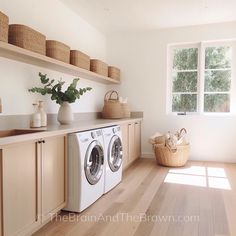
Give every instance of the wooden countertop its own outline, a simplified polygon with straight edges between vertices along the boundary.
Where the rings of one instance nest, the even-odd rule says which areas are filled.
[[[106,127],[126,123],[140,121],[143,119],[141,118],[126,118],[124,119],[101,119],[87,120],[77,121],[69,125],[61,125],[57,124],[53,125],[48,125],[47,127],[43,128],[36,128],[32,129],[33,130],[40,130],[39,132],[27,134],[4,137],[0,138],[0,150],[3,146],[8,145],[10,145],[16,143],[28,141],[32,140],[36,140],[43,139],[49,137],[58,135],[62,135],[76,132]],[[27,129],[31,130],[29,127],[20,127],[20,129]],[[18,129],[18,127],[12,127],[12,129]]]

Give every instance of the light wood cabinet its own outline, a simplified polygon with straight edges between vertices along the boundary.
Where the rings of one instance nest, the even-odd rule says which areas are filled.
[[[134,125],[134,153],[135,153],[134,155],[136,159],[140,157],[141,155],[141,122],[135,122]]]
[[[2,204],[3,208],[2,210],[3,228],[2,235],[10,236],[13,235],[19,235],[23,232],[28,232],[40,224],[40,215],[39,203],[40,199],[39,190],[39,170],[38,172],[39,158],[37,144],[34,142],[28,142],[26,143],[22,143],[15,145],[10,145],[3,149],[1,157],[2,175]]]
[[[129,159],[129,146],[128,148],[129,141],[129,137],[128,124],[122,124],[121,127],[122,139],[123,155],[123,162],[122,166],[124,170],[127,166],[129,162],[128,157]]]
[[[121,125],[122,138],[123,146],[123,169],[125,169],[131,164],[138,158],[140,157],[141,153],[141,122],[128,122],[130,123],[125,123]]]
[[[135,153],[135,144],[134,129],[134,123],[129,123],[128,126],[128,138],[129,136],[128,141],[129,139],[128,143],[128,147],[129,153],[128,151],[129,159],[129,163],[133,163],[131,162],[135,161],[136,158]]]
[[[51,218],[53,214],[57,212],[65,206],[66,199],[65,190],[65,181],[66,171],[65,167],[66,165],[66,161],[65,157],[66,155],[65,150],[65,146],[64,142],[65,142],[64,136],[60,136],[56,137],[50,138],[44,140],[45,142],[42,146],[42,219],[43,221],[47,220]]]
[[[28,142],[23,142],[18,144],[8,145],[2,148],[0,154],[1,162],[0,162],[2,174],[1,177],[1,195],[2,199],[1,218],[1,235],[5,236],[20,235],[29,235],[44,224],[43,223],[51,217],[51,213],[55,213],[63,208],[66,203],[66,182],[65,178],[66,170],[66,165],[65,136],[56,136],[51,138],[36,140]]]

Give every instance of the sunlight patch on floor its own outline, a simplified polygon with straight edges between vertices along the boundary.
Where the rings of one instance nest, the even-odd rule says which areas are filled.
[[[176,168],[170,169],[164,181],[164,183],[170,183],[187,185],[203,187],[219,189],[227,190],[231,190],[231,187],[227,177],[224,169],[222,168],[209,167],[191,166],[192,167],[184,168]]]
[[[170,173],[182,174],[195,175],[199,175],[204,176],[206,175],[206,171],[205,167],[196,166],[192,166],[188,168],[178,168],[170,169],[169,172]]]
[[[207,186],[206,179],[204,176],[185,175],[183,174],[175,174],[169,173],[166,177],[164,181],[165,183],[169,183],[182,184],[196,186],[206,187]]]

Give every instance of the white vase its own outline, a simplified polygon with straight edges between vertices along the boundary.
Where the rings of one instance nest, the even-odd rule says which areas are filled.
[[[60,107],[58,113],[57,119],[60,124],[71,124],[73,122],[74,118],[72,109],[69,103],[67,102],[63,102]]]

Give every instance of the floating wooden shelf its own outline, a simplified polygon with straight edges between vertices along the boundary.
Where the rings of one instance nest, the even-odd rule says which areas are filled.
[[[85,79],[105,84],[119,84],[120,82],[108,77],[103,76],[93,72],[77,67],[73,65],[62,62],[46,56],[36,53],[30,51],[10,44],[4,42],[0,42],[0,57],[2,57],[10,59],[45,68],[68,74]]]

